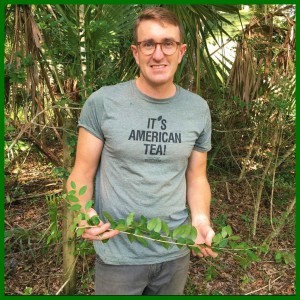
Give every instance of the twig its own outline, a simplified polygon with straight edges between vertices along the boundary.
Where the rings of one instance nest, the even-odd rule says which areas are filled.
[[[70,278],[68,278],[60,288],[57,292],[56,295],[59,295],[60,293],[66,285],[70,280]]]
[[[4,220],[5,224],[9,226],[10,228],[14,228],[12,226],[8,221]]]
[[[69,275],[69,277],[63,284],[57,292],[56,295],[59,295],[60,293],[70,280],[71,277]],[[74,264],[69,268],[72,269],[70,268],[74,269],[76,265],[77,259],[78,261],[78,256],[77,256],[75,261]],[[70,273],[71,275],[71,272]]]
[[[225,182],[226,189],[227,193],[227,197],[229,202],[233,202],[232,201],[230,194],[228,182]]]
[[[61,189],[55,189],[57,190],[53,190],[40,193],[36,193],[28,194],[24,196],[16,198],[14,198],[13,197],[12,202],[20,200],[35,198],[52,194],[57,194],[61,192],[63,190]]]
[[[237,249],[232,249],[232,250],[228,248],[218,247],[210,246],[210,247],[204,244],[196,244],[192,245],[179,243],[172,241],[168,241],[156,239],[145,236],[119,230],[122,233],[129,235],[134,235],[134,236],[150,240],[157,242],[159,242],[173,244],[181,246],[197,246],[209,248],[219,250],[230,252],[233,251],[241,251],[257,249],[258,247],[245,248]],[[99,226],[78,226],[77,225],[76,230],[81,229],[86,229],[98,227]],[[109,228],[108,231],[117,230],[115,229]],[[165,236],[161,236],[163,237],[171,239],[171,237]]]
[[[131,233],[119,230],[122,233],[129,235],[131,235],[142,238],[158,242],[173,244],[183,246],[187,246],[187,244],[177,243],[178,242],[167,241],[156,239],[151,238],[146,236],[140,235],[133,233]],[[76,230],[84,228],[85,229],[98,227],[96,226],[78,226]],[[108,231],[111,231],[116,229],[109,228]],[[164,237],[166,236],[161,236]],[[165,237],[168,238],[170,237]]]
[[[246,294],[244,295],[249,295],[257,292],[265,288],[269,287],[270,290],[270,285],[274,283],[280,278],[284,275],[281,275],[275,279],[271,282],[270,282],[266,285],[258,289],[253,291]]]

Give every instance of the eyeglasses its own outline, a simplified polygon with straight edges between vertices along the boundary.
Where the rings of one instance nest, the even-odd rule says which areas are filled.
[[[170,40],[166,41],[160,43],[156,42],[149,40],[151,41],[147,41],[137,42],[137,44],[144,55],[151,55],[155,52],[157,44],[161,45],[161,49],[164,54],[167,55],[173,55],[177,50],[179,45],[182,43]]]

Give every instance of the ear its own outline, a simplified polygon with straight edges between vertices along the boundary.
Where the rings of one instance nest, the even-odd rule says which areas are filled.
[[[178,63],[179,63],[181,62],[184,55],[186,51],[187,47],[187,45],[185,44],[181,44],[180,47],[179,52]]]
[[[136,45],[131,45],[131,49],[133,54],[133,58],[134,57],[137,64],[138,66],[139,64],[139,59],[138,55],[139,57],[138,52],[138,50]]]

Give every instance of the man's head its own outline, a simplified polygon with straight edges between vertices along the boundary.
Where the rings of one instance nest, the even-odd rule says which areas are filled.
[[[174,90],[173,79],[179,63],[180,63],[186,50],[186,44],[183,44],[183,31],[177,17],[173,12],[161,7],[153,7],[145,10],[141,13],[136,22],[135,29],[135,43],[131,47],[135,60],[140,69],[139,87],[145,91],[151,87],[156,89],[160,87],[166,89]]]
[[[179,28],[180,36],[180,42],[183,43],[184,37],[184,30],[182,25],[175,13],[163,7],[159,7],[158,6],[154,7],[148,8],[141,12],[141,13],[138,17],[135,23],[133,34],[135,44],[137,42],[138,42],[137,30],[141,22],[147,20],[151,20],[156,21],[162,24],[165,23],[171,24],[178,27]]]

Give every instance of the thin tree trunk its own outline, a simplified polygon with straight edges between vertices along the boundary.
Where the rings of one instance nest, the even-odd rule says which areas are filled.
[[[75,236],[74,231],[70,228],[73,221],[73,213],[67,206],[67,202],[64,203],[63,220],[63,279],[64,285],[63,290],[64,294],[69,295],[75,294],[76,286],[76,271],[75,269],[76,261],[74,253],[75,251]],[[68,137],[69,133],[73,128],[73,119],[66,118],[64,128],[65,129],[63,139],[63,150],[64,168],[70,171],[73,164],[73,159],[71,156],[72,149],[68,142]],[[64,193],[66,193],[66,181],[65,179],[64,188]]]
[[[264,188],[266,179],[272,167],[272,164],[276,155],[276,150],[279,145],[278,142],[280,138],[279,135],[279,131],[280,123],[275,130],[272,141],[272,151],[270,156],[266,164],[264,171],[260,180],[257,195],[257,197],[254,204],[254,208],[253,229],[253,238],[256,234],[256,231],[257,225],[260,206],[262,196],[263,188]],[[274,171],[276,170],[275,168]]]
[[[86,76],[87,63],[86,60],[86,48],[85,29],[85,5],[79,5],[79,27],[80,49],[81,71],[81,77],[83,88],[83,94],[85,98],[87,97],[86,84],[85,80]]]
[[[296,197],[293,197],[295,198],[291,201],[287,210],[284,214],[282,214],[278,224],[280,224],[274,229],[276,230],[272,231],[264,241],[265,244],[270,244],[271,241],[279,235],[281,231],[284,227],[286,223],[288,217],[291,213],[295,205],[296,199]]]

